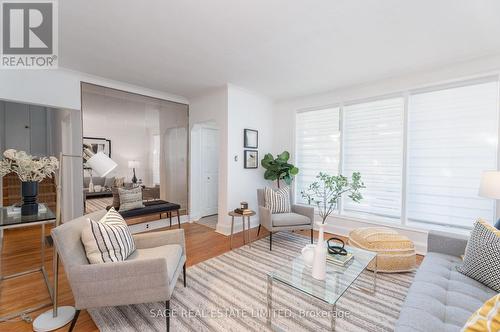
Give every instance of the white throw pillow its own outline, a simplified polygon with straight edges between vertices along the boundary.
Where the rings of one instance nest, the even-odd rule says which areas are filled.
[[[288,186],[279,189],[275,189],[268,187],[265,188],[265,206],[273,213],[287,213],[291,212],[290,195],[290,190]]]
[[[82,241],[85,248],[87,258],[91,264],[124,261],[131,254],[135,251],[135,244],[131,233],[123,217],[112,207],[101,220],[97,221],[90,219],[87,225],[82,232]]]
[[[143,203],[142,188],[138,186],[137,188],[129,189],[118,188],[118,190],[120,201],[120,206],[119,211],[126,211],[134,209],[141,208],[145,207]]]

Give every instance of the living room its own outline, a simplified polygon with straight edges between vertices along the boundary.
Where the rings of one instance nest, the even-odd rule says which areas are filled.
[[[0,77],[0,160],[2,218],[0,224],[0,331],[500,331],[500,209],[499,118],[500,104],[500,24],[497,18],[500,6],[496,1],[377,1],[371,2],[219,1],[208,4],[189,1],[154,2],[141,7],[130,1],[98,3],[45,1],[33,6],[2,0],[3,33],[2,70]]]

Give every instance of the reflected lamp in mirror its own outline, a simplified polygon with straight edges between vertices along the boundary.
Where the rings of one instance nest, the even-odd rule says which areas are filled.
[[[136,184],[137,183],[137,179],[135,171],[140,165],[139,161],[133,160],[129,161],[128,162],[128,168],[133,170],[133,172],[132,183]]]
[[[483,197],[499,200],[500,198],[500,171],[485,171],[482,173],[479,190],[479,195]],[[495,227],[500,230],[500,219],[496,222]]]

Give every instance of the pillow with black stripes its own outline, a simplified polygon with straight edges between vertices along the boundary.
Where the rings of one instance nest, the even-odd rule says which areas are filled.
[[[269,209],[273,213],[287,213],[291,212],[290,195],[290,190],[288,186],[279,189],[275,189],[268,187],[265,188],[265,207]]]
[[[135,244],[131,233],[123,217],[112,207],[100,221],[95,221],[89,218],[88,223],[82,232],[82,241],[85,248],[87,258],[91,264],[123,261],[136,250]]]

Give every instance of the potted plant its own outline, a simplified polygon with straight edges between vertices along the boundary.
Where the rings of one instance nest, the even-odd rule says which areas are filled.
[[[361,180],[361,176],[359,172],[354,172],[350,179],[342,175],[333,176],[325,173],[320,172],[316,177],[317,181],[313,182],[309,187],[301,192],[301,196],[306,199],[309,205],[315,204],[322,220],[321,223],[317,223],[319,230],[318,242],[314,250],[314,257],[312,269],[312,276],[317,279],[324,280],[326,275],[326,245],[324,239],[324,226],[327,219],[338,207],[338,203],[342,196],[346,195],[354,201],[359,203],[362,199],[361,189],[365,188],[364,184]]]
[[[265,180],[277,181],[278,188],[280,188],[280,180],[282,180],[288,185],[290,185],[292,181],[294,176],[298,174],[299,169],[292,164],[288,163],[290,156],[289,151],[284,151],[275,158],[269,153],[265,155],[261,161],[261,165],[266,169],[264,176]]]
[[[16,173],[19,178],[22,182],[21,192],[23,197],[23,203],[21,209],[21,215],[32,215],[38,213],[38,204],[36,199],[38,192],[38,183],[47,178],[51,178],[58,168],[59,164],[57,158],[53,157],[42,157],[40,158],[29,155],[23,151],[17,151],[13,149],[8,149],[3,153],[4,158],[0,162],[0,178],[12,172]]]

